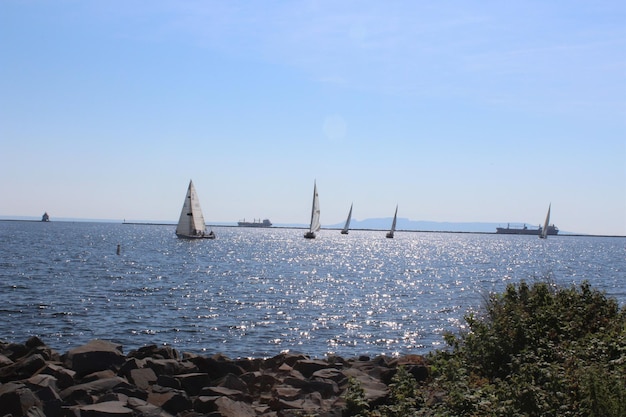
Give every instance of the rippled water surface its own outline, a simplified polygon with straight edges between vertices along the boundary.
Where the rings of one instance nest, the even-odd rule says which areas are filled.
[[[443,346],[443,332],[460,330],[465,312],[478,309],[489,291],[501,291],[507,283],[547,278],[559,284],[571,285],[586,280],[624,304],[626,299],[626,239],[560,236],[542,240],[529,236],[397,232],[395,239],[385,239],[385,232],[351,231],[348,236],[326,229],[314,240],[303,239],[301,230],[285,229],[215,228],[217,240],[188,241],[175,238],[173,226],[54,222],[4,222],[0,222],[0,340],[23,342],[31,335],[39,335],[47,344],[63,351],[97,337],[122,343],[126,352],[149,343],[168,344],[185,351],[211,353],[222,352],[230,356],[271,356],[285,350],[298,351],[319,357],[332,352],[340,355],[424,353]],[[116,255],[116,245],[121,244],[121,255]]]

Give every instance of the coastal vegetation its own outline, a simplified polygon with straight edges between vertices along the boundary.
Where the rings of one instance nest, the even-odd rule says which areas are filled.
[[[489,295],[480,311],[468,313],[464,318],[468,329],[459,335],[448,334],[444,337],[450,348],[431,353],[426,359],[429,369],[429,377],[418,384],[410,374],[399,368],[390,385],[390,396],[387,404],[371,408],[364,402],[358,384],[350,384],[344,396],[347,404],[344,416],[379,417],[410,416],[626,416],[626,306],[620,309],[617,301],[594,289],[585,281],[579,287],[560,288],[548,282],[509,284],[503,293]]]

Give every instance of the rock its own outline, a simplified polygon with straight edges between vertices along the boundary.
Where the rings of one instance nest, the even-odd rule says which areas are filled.
[[[104,371],[99,371],[95,372],[85,375],[81,378],[81,382],[84,383],[102,379],[111,378],[117,376],[117,373],[112,371],[113,370],[102,370]]]
[[[331,380],[339,384],[343,384],[347,378],[345,374],[341,371],[337,369],[333,368],[322,369],[317,371],[313,373],[312,377],[316,379]]]
[[[291,367],[299,360],[303,360],[310,359],[306,356],[301,354],[287,353],[282,353],[271,358],[266,359],[262,364],[262,369],[275,369],[279,368],[282,364],[286,364]]]
[[[45,374],[40,374],[32,377],[25,381],[27,386],[31,389],[42,403],[43,411],[45,415],[49,417],[54,416],[60,416],[63,402],[58,392],[57,380],[54,376]]]
[[[10,343],[3,348],[3,354],[13,361],[17,361],[20,358],[24,356],[28,353],[29,349],[25,344]]]
[[[74,409],[79,411],[81,417],[133,417],[133,411],[125,406],[127,404],[119,401],[107,401],[95,404],[75,407],[77,408]]]
[[[128,398],[127,406],[135,411],[139,415],[142,417],[172,417],[172,415],[166,412],[161,408],[147,402],[147,401],[136,398]]]
[[[140,369],[134,369],[130,370],[129,375],[129,381],[141,389],[146,390],[157,381],[157,376],[151,368],[144,368]]]
[[[430,374],[427,366],[423,365],[408,365],[406,368],[407,372],[413,376],[418,382],[422,382],[427,380]]]
[[[284,384],[301,389],[302,390],[307,393],[317,392],[321,394],[323,398],[329,398],[340,393],[339,387],[337,383],[331,380],[315,379],[304,380],[296,378],[292,378],[288,377],[283,380]]]
[[[0,377],[4,383],[0,388],[0,415],[39,417],[93,416],[182,417],[222,417],[226,416],[299,417],[306,415],[322,417],[340,417],[347,402],[341,397],[350,377],[357,379],[364,391],[366,400],[373,407],[386,404],[389,398],[388,386],[399,365],[403,367],[419,381],[427,380],[429,369],[425,359],[417,355],[409,355],[395,359],[383,356],[345,359],[334,356],[325,360],[313,359],[298,353],[283,353],[268,359],[230,359],[221,353],[209,357],[188,353],[181,354],[169,347],[146,346],[124,356],[120,345],[104,341],[94,340],[61,356],[35,337],[22,344],[0,342]]]
[[[292,401],[300,398],[303,394],[301,389],[290,386],[278,386],[273,389],[274,396],[281,400]]]
[[[217,386],[224,387],[243,392],[249,392],[248,384],[241,378],[233,374],[229,373],[217,382]]]
[[[158,347],[155,345],[148,345],[150,346],[145,346],[136,350],[129,352],[128,357],[130,358],[145,359],[143,358],[164,359],[172,359],[179,360],[180,358],[178,352],[174,349],[168,346]]]
[[[137,358],[129,357],[121,366],[119,370],[119,374],[123,375],[128,376],[130,371],[134,369],[141,369],[146,367],[146,360]]]
[[[327,362],[320,360],[299,360],[294,364],[293,369],[299,372],[306,378],[311,377],[314,372],[324,369],[328,368],[329,366]]]
[[[236,401],[244,401],[251,402],[251,397],[241,391],[227,388],[225,387],[214,386],[212,387],[206,387],[200,392],[200,396],[211,397],[218,397],[223,396],[227,397]]]
[[[26,348],[31,349],[38,347],[44,347],[45,345],[41,339],[36,336],[31,336],[25,343]]]
[[[57,386],[61,390],[73,385],[76,372],[58,365],[51,363],[47,363],[45,367],[39,371],[40,374],[47,374],[55,377],[57,381]]]
[[[171,389],[182,390],[182,387],[180,381],[174,377],[169,375],[159,375],[156,384],[152,387],[153,391],[157,390],[157,386],[160,387],[167,388]]]
[[[124,361],[124,357],[121,350],[121,345],[101,340],[92,340],[86,344],[77,348],[70,350],[65,356],[65,365],[76,372],[80,376],[103,370],[118,368]]]
[[[0,368],[10,365],[14,363],[14,361],[2,354],[0,354]]]
[[[255,417],[256,415],[255,411],[251,406],[247,404],[242,402],[234,401],[226,397],[220,397],[214,402],[215,410],[219,413],[218,415],[222,417]]]
[[[75,385],[65,389],[59,394],[64,401],[69,401],[73,398],[78,400],[84,398],[86,394],[87,396],[95,395],[99,395],[111,390],[121,385],[130,386],[125,379],[118,377],[113,377],[100,380],[97,380],[82,384]]]
[[[170,390],[170,391],[161,393],[151,392],[148,396],[147,402],[162,408],[167,411],[175,414],[192,408],[192,403],[184,391],[176,390]]]
[[[146,367],[152,368],[157,376],[164,375],[174,375],[190,373],[199,371],[197,366],[191,362],[183,362],[173,359],[158,359],[146,358]]]
[[[206,373],[190,373],[186,374],[176,375],[173,377],[178,380],[181,386],[185,391],[190,396],[198,395],[202,388],[209,383],[209,375]]]
[[[343,371],[347,375],[356,378],[359,382],[365,393],[365,399],[371,405],[380,405],[385,403],[389,393],[387,386],[379,380],[355,368],[351,368]]]
[[[29,356],[23,357],[11,364],[7,366],[0,368],[0,382],[6,382],[29,378],[46,365],[45,359],[39,354],[35,354]]]
[[[26,415],[29,410],[34,407],[41,408],[41,403],[34,393],[22,383],[13,382],[9,382],[4,384],[0,385],[0,409],[4,415],[8,414],[9,415],[19,417]]]
[[[209,374],[211,380],[216,380],[222,378],[230,373],[238,376],[244,374],[244,370],[231,361],[226,359],[222,356],[216,356],[210,358],[198,356],[189,360],[196,365],[199,371]]]

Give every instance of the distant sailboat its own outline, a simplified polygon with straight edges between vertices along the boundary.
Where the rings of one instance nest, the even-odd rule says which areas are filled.
[[[192,181],[190,181],[179,220],[176,230],[176,235],[181,238],[198,239],[215,239],[214,231],[206,232],[206,226],[196,191]]]
[[[341,234],[348,234],[348,232],[351,220],[353,205],[352,203],[350,208],[348,216],[345,224],[342,230],[341,229]]]
[[[386,235],[387,238],[394,238],[394,235],[396,227],[397,216],[398,206],[396,206],[396,208],[394,216],[392,223],[391,229],[390,230]]]
[[[544,224],[539,235],[540,238],[542,239],[546,239],[548,234],[549,223],[550,219],[551,203],[550,203],[549,207]]]
[[[320,220],[320,213],[319,198],[318,193],[316,188],[316,184],[314,181],[314,187],[312,207],[311,219],[309,231],[304,234],[304,238],[313,239],[316,237],[315,232],[319,231],[321,227]]]

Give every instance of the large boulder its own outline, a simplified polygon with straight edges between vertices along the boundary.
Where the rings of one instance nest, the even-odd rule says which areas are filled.
[[[41,402],[33,392],[22,383],[12,382],[0,385],[0,410],[2,410],[3,415],[8,415],[16,417],[20,417],[26,415],[31,408],[41,408]]]
[[[39,354],[34,354],[32,355],[26,356],[19,359],[15,362],[0,369],[0,382],[6,382],[29,378],[46,365],[45,359]]]
[[[125,361],[121,345],[106,341],[100,340],[92,340],[86,344],[71,350],[64,356],[64,362],[67,367],[73,370],[79,375],[84,375],[99,371],[110,369],[118,369]]]

